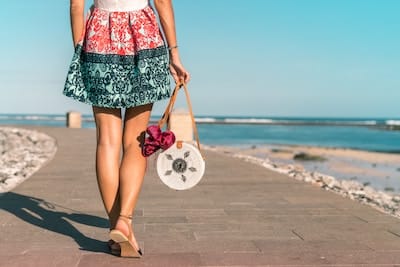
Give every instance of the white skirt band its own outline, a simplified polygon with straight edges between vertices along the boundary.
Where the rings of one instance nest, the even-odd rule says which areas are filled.
[[[125,12],[139,10],[144,8],[149,5],[149,0],[94,0],[94,6],[97,8],[112,12]]]

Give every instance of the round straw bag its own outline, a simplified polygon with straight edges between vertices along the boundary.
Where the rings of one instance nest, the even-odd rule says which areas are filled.
[[[185,190],[193,187],[201,181],[205,171],[205,162],[201,153],[199,137],[192,109],[192,107],[188,91],[185,83],[176,85],[169,103],[162,117],[158,123],[158,132],[157,137],[160,141],[162,151],[159,153],[156,166],[158,175],[162,182],[169,187],[176,190]],[[171,137],[172,132],[168,131],[162,132],[161,130],[165,123],[169,124],[169,117],[175,103],[178,92],[181,87],[183,87],[185,92],[188,107],[191,119],[193,130],[196,140],[197,146],[181,140],[175,140],[175,136]],[[163,139],[163,134],[166,137]]]
[[[162,182],[172,189],[180,190],[184,190],[192,188],[198,183],[199,183],[204,174],[205,168],[205,163],[199,150],[194,146],[188,143],[177,141],[174,145],[160,153],[157,159],[157,172]]]

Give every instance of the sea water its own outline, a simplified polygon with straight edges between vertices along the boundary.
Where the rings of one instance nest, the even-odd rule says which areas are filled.
[[[249,146],[268,144],[283,144],[346,148],[394,153],[400,153],[400,131],[388,130],[393,126],[400,127],[400,118],[394,118],[321,118],[254,117],[212,116],[198,116],[196,119],[200,137],[202,143],[210,145]],[[66,127],[66,115],[52,114],[47,115],[37,114],[0,114],[0,125],[34,125],[60,127]],[[82,128],[95,128],[93,115],[82,115]],[[153,122],[157,121],[159,117],[152,117]]]

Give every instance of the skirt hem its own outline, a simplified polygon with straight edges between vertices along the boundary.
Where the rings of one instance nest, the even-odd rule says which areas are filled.
[[[141,106],[148,104],[153,104],[160,101],[165,100],[170,98],[170,95],[168,95],[162,96],[155,100],[151,101],[145,101],[138,103],[132,103],[124,105],[109,105],[102,103],[95,103],[87,98],[83,99],[79,97],[76,95],[69,95],[64,92],[63,91],[63,95],[69,98],[77,101],[81,103],[93,106],[107,108],[129,108]]]

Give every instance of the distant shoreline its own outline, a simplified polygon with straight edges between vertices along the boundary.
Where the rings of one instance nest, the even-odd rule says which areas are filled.
[[[264,126],[268,125],[277,126],[311,126],[344,127],[363,127],[391,131],[400,131],[400,118],[339,118],[285,117],[230,116],[196,116],[195,120],[197,124],[206,125],[257,125]],[[47,115],[35,114],[0,114],[0,125],[11,125],[9,124],[24,125],[63,126],[66,124],[66,116],[62,114],[51,114]],[[86,125],[93,127],[94,121],[92,114],[82,114],[82,122]],[[156,123],[160,118],[160,116],[152,116],[149,123]]]

